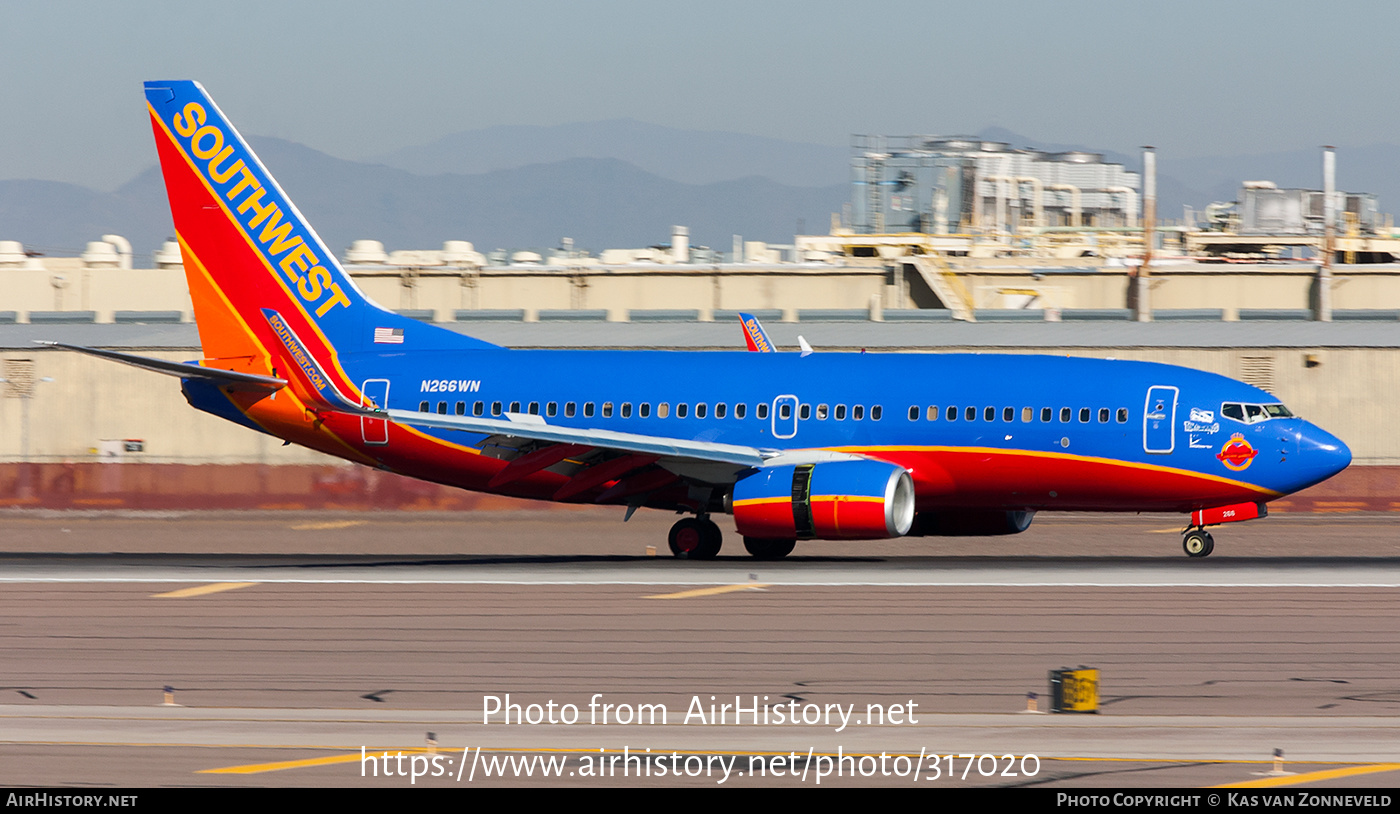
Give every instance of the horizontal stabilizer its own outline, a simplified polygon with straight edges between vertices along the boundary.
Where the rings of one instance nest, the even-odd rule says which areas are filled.
[[[158,373],[186,378],[204,379],[226,384],[235,384],[277,390],[287,385],[287,380],[275,377],[202,366],[191,362],[176,362],[132,354],[73,345],[58,342],[38,340],[39,344],[66,349],[130,365]]]

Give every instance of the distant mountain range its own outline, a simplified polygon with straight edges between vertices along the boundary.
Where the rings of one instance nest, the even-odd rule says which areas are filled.
[[[404,148],[369,160],[424,176],[445,173],[476,174],[578,158],[617,159],[658,176],[686,184],[702,185],[759,175],[787,186],[816,187],[844,184],[850,180],[847,148],[794,142],[730,132],[684,130],[625,119],[554,126],[501,126],[453,134],[428,144]]]
[[[839,212],[850,194],[844,182],[818,187],[791,187],[757,175],[703,184],[682,183],[646,171],[616,158],[572,158],[474,174],[417,175],[398,168],[338,159],[302,145],[278,139],[252,137],[252,147],[333,251],[339,254],[355,239],[377,239],[391,249],[440,247],[444,240],[471,240],[482,252],[498,248],[550,248],[569,236],[579,248],[639,247],[669,242],[672,224],[688,226],[692,243],[728,250],[736,233],[748,239],[788,244],[799,228],[826,231],[831,212]],[[0,239],[20,239],[28,248],[50,254],[72,254],[105,232],[126,235],[139,255],[147,258],[173,231],[160,172],[153,166],[114,192],[105,194],[71,184],[37,181],[0,181]]]
[[[570,236],[580,248],[638,247],[668,242],[672,224],[689,226],[692,244],[728,250],[732,235],[785,244],[798,229],[820,234],[849,198],[849,150],[732,133],[682,130],[622,119],[552,127],[517,126],[468,131],[362,162],[339,159],[299,144],[271,138],[251,138],[257,152],[337,254],[357,238],[381,239],[389,250],[434,248],[449,239],[470,240],[483,252],[498,248],[547,248]],[[0,239],[19,239],[30,249],[52,254],[73,254],[104,233],[122,233],[145,259],[173,232],[159,172],[154,166],[110,194],[56,181],[0,181]],[[1183,204],[1199,209],[1213,200],[1233,200],[1242,180],[1272,180],[1285,187],[1321,187],[1319,149],[1263,155],[1179,159],[1159,150],[1159,217],[1180,219]],[[1400,147],[1386,144],[1338,150],[1338,186],[1380,195],[1382,209],[1400,206]],[[978,136],[1042,150],[1093,150],[1134,170],[1140,169],[1140,156],[1079,145],[1045,143],[999,128],[987,128]]]

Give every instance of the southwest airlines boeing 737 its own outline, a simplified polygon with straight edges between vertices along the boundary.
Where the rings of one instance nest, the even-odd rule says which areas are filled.
[[[471,490],[545,500],[667,510],[683,514],[668,536],[675,555],[706,560],[721,551],[721,532],[710,515],[730,512],[747,550],[758,558],[782,558],[805,539],[882,539],[913,535],[994,535],[1023,531],[1038,510],[1189,512],[1182,545],[1195,558],[1214,549],[1207,526],[1266,516],[1266,502],[1329,478],[1349,465],[1351,453],[1339,439],[1294,415],[1270,393],[1219,375],[1155,363],[1039,356],[845,353],[510,350],[387,311],[366,298],[201,86],[193,81],[146,82],[145,93],[197,322],[204,358],[184,364],[101,350],[72,348],[180,377],[191,406],[258,431],[367,466]],[[743,320],[750,348],[773,350],[757,320]]]

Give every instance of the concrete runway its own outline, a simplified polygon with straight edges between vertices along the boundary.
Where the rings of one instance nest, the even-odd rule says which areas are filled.
[[[515,516],[319,515],[135,516],[13,513],[0,517],[0,784],[409,785],[408,777],[360,777],[359,746],[420,750],[431,730],[457,771],[464,747],[483,747],[482,757],[564,755],[572,772],[600,749],[729,756],[846,753],[925,755],[922,785],[948,784],[928,777],[929,754],[1038,755],[1041,769],[955,779],[968,785],[1181,786],[1250,782],[1393,786],[1400,780],[1400,525],[1392,516],[1282,516],[1216,531],[1216,554],[1199,562],[1181,555],[1175,517],[1041,517],[1027,534],[1012,538],[805,544],[782,564],[729,556],[708,564],[638,556],[665,531],[670,519],[558,512]],[[1101,669],[1102,714],[1095,716],[1024,715],[1027,692],[1047,693],[1047,670],[1082,664]],[[848,723],[761,724],[685,720],[697,697],[708,713],[710,698],[765,709],[847,711]],[[576,705],[577,724],[481,724],[486,697],[509,694],[515,704]],[[664,705],[666,724],[589,723],[589,704]],[[473,780],[509,784],[637,782],[620,776]],[[726,783],[811,784],[818,766],[804,760],[809,779],[749,775]],[[1274,748],[1285,749],[1292,777],[1264,777]],[[822,782],[900,785],[910,776],[878,775]],[[901,724],[869,722],[874,706],[901,709]],[[643,783],[713,785],[716,776],[667,777]],[[167,684],[180,707],[159,706]],[[418,784],[462,783],[449,777],[418,778]],[[202,773],[241,765],[248,773]]]

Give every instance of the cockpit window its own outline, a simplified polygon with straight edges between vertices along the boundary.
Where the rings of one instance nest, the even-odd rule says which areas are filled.
[[[1278,403],[1262,405],[1250,404],[1226,403],[1221,406],[1221,416],[1244,423],[1251,424],[1269,420],[1294,417],[1290,410],[1282,404]]]

